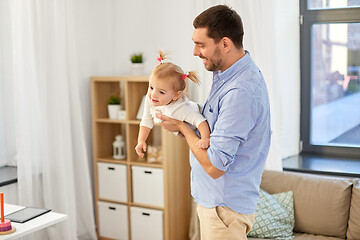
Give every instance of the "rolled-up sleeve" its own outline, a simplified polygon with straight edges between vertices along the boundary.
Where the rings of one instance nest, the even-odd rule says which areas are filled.
[[[217,108],[212,110],[214,111],[208,114],[207,118],[217,118],[212,130],[210,140],[210,146],[207,151],[210,162],[219,170],[226,171],[233,162],[240,144],[247,139],[249,133],[254,126],[256,121],[254,113],[253,99],[250,93],[245,89],[232,89],[223,96],[219,101]]]
[[[203,115],[199,113],[198,107],[197,105],[193,106],[191,105],[193,104],[189,102],[188,104],[184,104],[181,108],[178,109],[174,112],[172,117],[178,120],[187,122],[188,123],[198,128],[199,124],[204,121],[206,121],[206,119]]]
[[[140,124],[140,126],[144,126],[151,129],[153,128],[154,122],[152,117],[150,113],[150,105],[147,94],[145,97],[144,111],[143,112],[142,118]]]

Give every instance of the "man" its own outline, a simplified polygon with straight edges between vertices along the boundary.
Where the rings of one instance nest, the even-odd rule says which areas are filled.
[[[210,8],[201,13],[193,22],[194,27],[193,40],[195,44],[193,54],[201,58],[206,69],[213,72],[213,84],[207,100],[203,108],[202,113],[208,121],[211,132],[209,149],[202,149],[195,146],[200,137],[184,123],[161,115],[162,125],[167,130],[182,132],[191,150],[190,163],[192,168],[191,173],[191,192],[194,199],[197,203],[197,210],[200,222],[201,240],[238,239],[247,239],[247,234],[250,230],[254,222],[254,215],[259,194],[259,187],[270,144],[270,113],[268,95],[265,83],[262,74],[251,58],[249,54],[243,47],[243,26],[241,18],[235,11],[224,5],[219,5]]]

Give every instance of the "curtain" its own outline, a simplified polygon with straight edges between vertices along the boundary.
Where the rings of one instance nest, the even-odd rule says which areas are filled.
[[[0,3],[0,167],[6,165],[16,165],[15,161],[16,147],[16,138],[14,120],[15,115],[13,110],[15,105],[13,100],[17,97],[13,93],[12,68],[12,51],[11,44],[12,40],[11,35],[10,6],[10,0],[2,0]]]
[[[244,26],[245,30],[244,43],[245,48],[248,49],[252,57],[262,72],[266,82],[269,94],[271,114],[271,124],[272,134],[270,150],[265,167],[267,169],[282,170],[281,155],[281,147],[280,138],[282,129],[280,121],[282,112],[281,111],[282,103],[280,100],[281,84],[278,84],[277,79],[277,74],[275,70],[276,64],[278,64],[275,53],[276,51],[276,38],[281,37],[276,35],[276,31],[275,29],[277,22],[276,8],[279,6],[273,2],[261,0],[254,0],[252,1],[243,1],[236,5],[235,8],[243,19]]]
[[[235,7],[243,18],[245,29],[244,45],[250,52],[253,58],[263,73],[268,88],[270,101],[271,113],[272,139],[268,158],[265,169],[276,170],[282,170],[282,159],[299,153],[300,129],[300,65],[299,61],[300,57],[299,26],[299,1],[276,0],[272,1],[255,0],[253,1],[242,1]]]
[[[88,153],[85,143],[83,119],[80,103],[73,27],[74,25],[72,0],[39,0],[33,1],[11,0],[11,12],[13,55],[13,74],[15,101],[15,118],[17,153],[19,205],[50,208],[54,211],[67,214],[69,219],[53,228],[34,234],[26,239],[96,239],[91,185]]]

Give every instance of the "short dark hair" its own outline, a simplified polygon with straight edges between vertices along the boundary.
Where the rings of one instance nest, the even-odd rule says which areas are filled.
[[[229,7],[225,5],[218,5],[209,8],[203,12],[194,19],[193,24],[194,28],[208,28],[208,37],[213,38],[217,44],[223,37],[227,37],[231,39],[234,44],[238,49],[243,48],[243,34],[244,36],[243,24],[241,18],[237,12],[233,10]]]

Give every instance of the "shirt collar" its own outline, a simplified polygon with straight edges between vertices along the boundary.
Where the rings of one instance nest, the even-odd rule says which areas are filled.
[[[223,72],[222,72],[219,70],[213,72],[213,75],[215,78],[216,74],[218,78],[225,81],[229,79],[234,75],[241,70],[247,65],[250,60],[250,54],[246,49],[245,51],[245,55],[237,61],[227,69]]]

